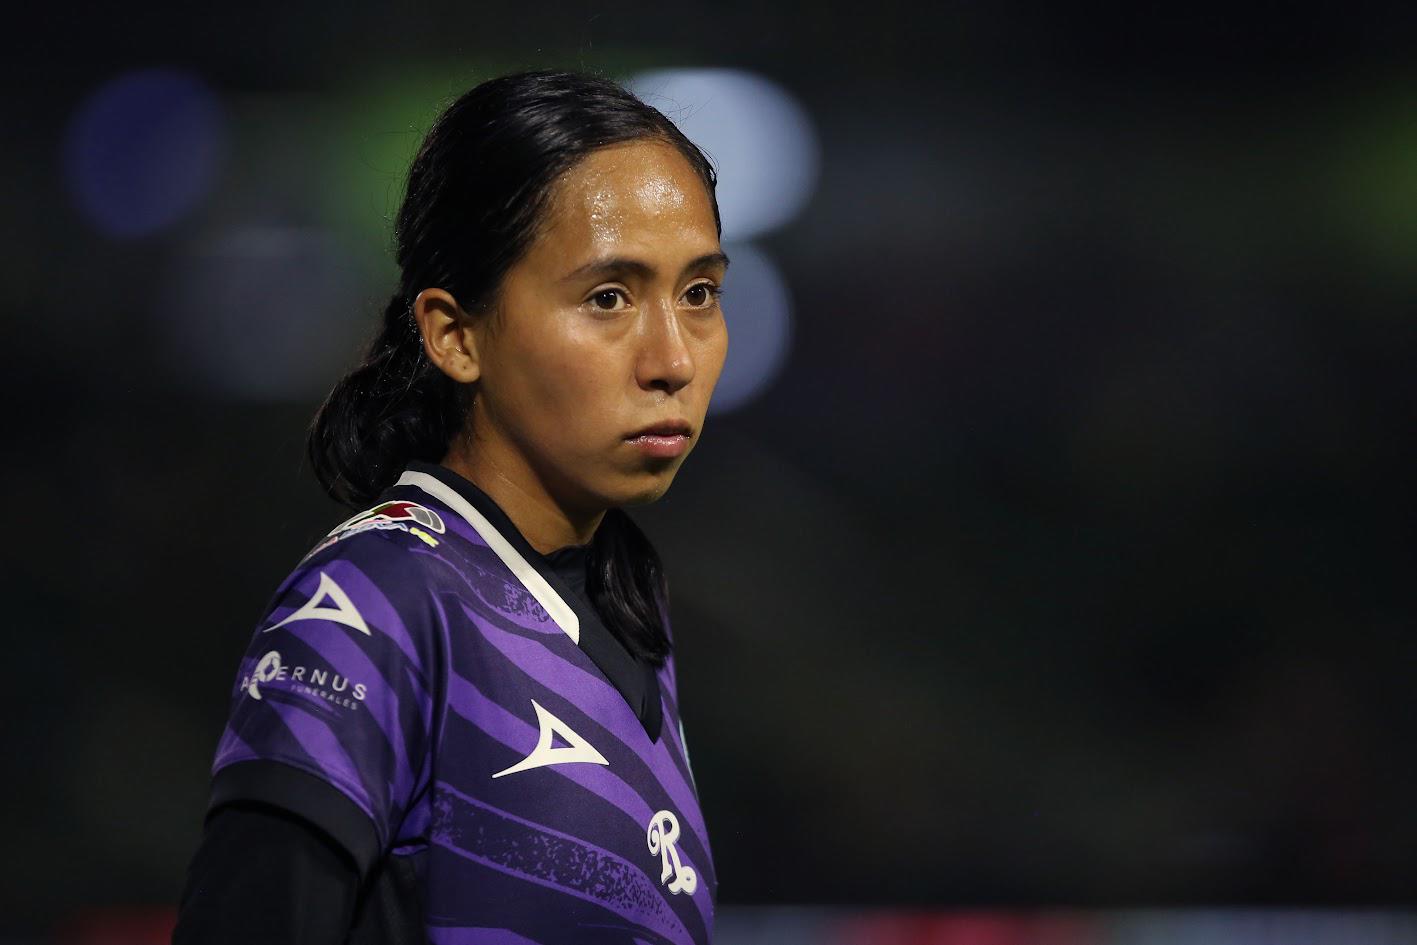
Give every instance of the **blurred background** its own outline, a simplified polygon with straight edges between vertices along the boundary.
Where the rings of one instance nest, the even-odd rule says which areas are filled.
[[[341,4],[158,4],[7,13],[0,286],[13,436],[2,475],[18,517],[4,555],[10,668],[3,688],[9,822],[0,877],[0,942],[162,942],[199,834],[211,761],[238,658],[274,585],[347,512],[323,497],[302,456],[312,411],[366,342],[395,283],[389,232],[409,159],[438,108],[482,79],[522,68],[581,67],[616,76],[677,121],[720,167],[731,354],[705,437],[663,501],[634,511],[669,567],[685,723],[720,878],[719,940],[732,943],[1194,943],[1417,942],[1417,658],[1413,476],[1417,383],[1417,16],[1412,5],[947,4],[429,3],[412,10],[354,0]]]

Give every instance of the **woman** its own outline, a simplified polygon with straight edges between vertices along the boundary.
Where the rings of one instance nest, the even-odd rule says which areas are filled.
[[[276,590],[243,661],[215,761],[206,833],[189,870],[174,942],[709,942],[717,884],[678,713],[665,580],[654,548],[621,508],[661,497],[700,435],[728,342],[719,298],[726,269],[711,163],[660,113],[602,77],[546,70],[504,76],[474,87],[440,115],[414,159],[395,231],[402,278],[364,363],[337,385],[313,423],[308,447],[317,476],[330,495],[358,511],[313,548]]]

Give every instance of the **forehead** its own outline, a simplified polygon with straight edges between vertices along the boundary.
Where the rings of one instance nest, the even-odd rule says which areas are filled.
[[[718,239],[707,189],[688,161],[674,146],[658,141],[639,141],[597,149],[560,177],[553,188],[546,222],[532,254],[554,257],[562,267],[611,250],[641,249],[646,253],[673,248],[697,253],[717,248]]]

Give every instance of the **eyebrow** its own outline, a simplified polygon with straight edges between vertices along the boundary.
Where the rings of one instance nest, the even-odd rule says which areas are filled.
[[[629,273],[641,278],[651,278],[655,273],[654,267],[640,260],[624,257],[613,257],[588,263],[563,276],[561,281],[566,282],[583,278],[593,275],[600,277],[622,272]],[[689,262],[683,269],[684,274],[697,268],[715,264],[722,265],[726,271],[730,261],[729,257],[720,250],[699,256]]]

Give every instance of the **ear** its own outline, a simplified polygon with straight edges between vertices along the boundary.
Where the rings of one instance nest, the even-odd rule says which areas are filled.
[[[446,375],[461,383],[472,383],[480,378],[480,369],[476,337],[470,317],[461,308],[451,294],[441,288],[428,288],[419,292],[413,303],[412,312],[421,332],[426,354]]]

